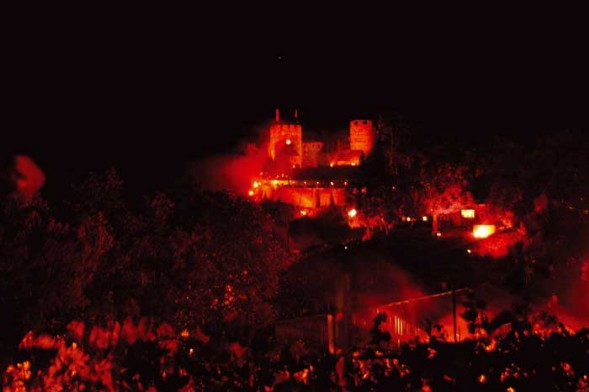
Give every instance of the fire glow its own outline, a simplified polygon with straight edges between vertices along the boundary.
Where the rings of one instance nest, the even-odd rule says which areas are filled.
[[[495,225],[488,225],[483,224],[479,225],[474,225],[473,228],[473,234],[475,238],[486,238],[490,236],[495,233]]]

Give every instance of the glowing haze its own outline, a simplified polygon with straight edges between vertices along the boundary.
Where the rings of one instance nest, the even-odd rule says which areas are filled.
[[[253,179],[259,177],[260,173],[263,169],[266,162],[266,150],[257,146],[265,146],[264,140],[266,127],[263,126],[255,130],[258,137],[257,144],[253,143],[243,143],[237,148],[235,152],[216,155],[193,164],[191,169],[190,174],[197,183],[205,189],[210,190],[228,190],[243,195],[247,194],[251,186]]]
[[[23,202],[27,203],[31,201],[36,193],[42,188],[45,183],[45,174],[35,162],[33,159],[25,155],[17,155],[12,160],[8,167],[3,170],[2,177],[2,181],[8,183],[9,191],[12,196]]]

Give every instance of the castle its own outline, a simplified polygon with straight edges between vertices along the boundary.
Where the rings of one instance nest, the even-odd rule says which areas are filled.
[[[286,121],[281,119],[279,109],[276,109],[275,120],[269,127],[269,139],[267,147],[267,157],[274,162],[282,160],[289,163],[292,168],[317,167],[327,164],[332,167],[337,166],[358,166],[361,162],[362,158],[367,156],[371,153],[375,140],[375,133],[372,120],[362,119],[355,119],[350,121],[349,136],[346,140],[340,140],[335,149],[330,152],[326,147],[325,141],[309,140],[304,140],[302,126],[298,120],[298,113],[295,109],[294,121]]]
[[[288,121],[281,118],[279,109],[276,109],[274,121],[268,127],[265,149],[267,154],[267,166],[258,178],[253,179],[249,195],[257,200],[270,200],[279,201],[302,208],[301,213],[305,215],[315,210],[332,206],[350,206],[348,185],[350,175],[372,151],[376,138],[372,119],[354,119],[350,121],[348,134],[333,141],[307,139],[303,132],[303,128],[298,119],[298,113],[295,109],[293,120]]]

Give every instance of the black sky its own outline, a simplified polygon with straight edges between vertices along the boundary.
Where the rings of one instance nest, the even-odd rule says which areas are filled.
[[[226,3],[219,12],[174,10],[127,10],[26,12],[12,17],[3,51],[5,96],[4,153],[19,152],[30,154],[47,170],[49,179],[114,165],[145,180],[172,177],[182,164],[215,153],[228,151],[252,134],[256,125],[272,118],[276,106],[288,111],[298,107],[304,127],[319,129],[345,128],[350,118],[382,115],[399,119],[424,137],[468,138],[479,142],[498,133],[522,135],[588,127],[587,26],[575,10],[534,9],[508,10],[432,9],[409,13],[390,10],[302,9],[295,3],[263,10],[237,9]]]

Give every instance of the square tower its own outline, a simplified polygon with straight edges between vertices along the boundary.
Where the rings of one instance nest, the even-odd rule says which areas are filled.
[[[359,150],[363,152],[365,157],[369,155],[373,148],[375,139],[374,134],[373,124],[372,120],[360,119],[350,120],[350,150]]]

